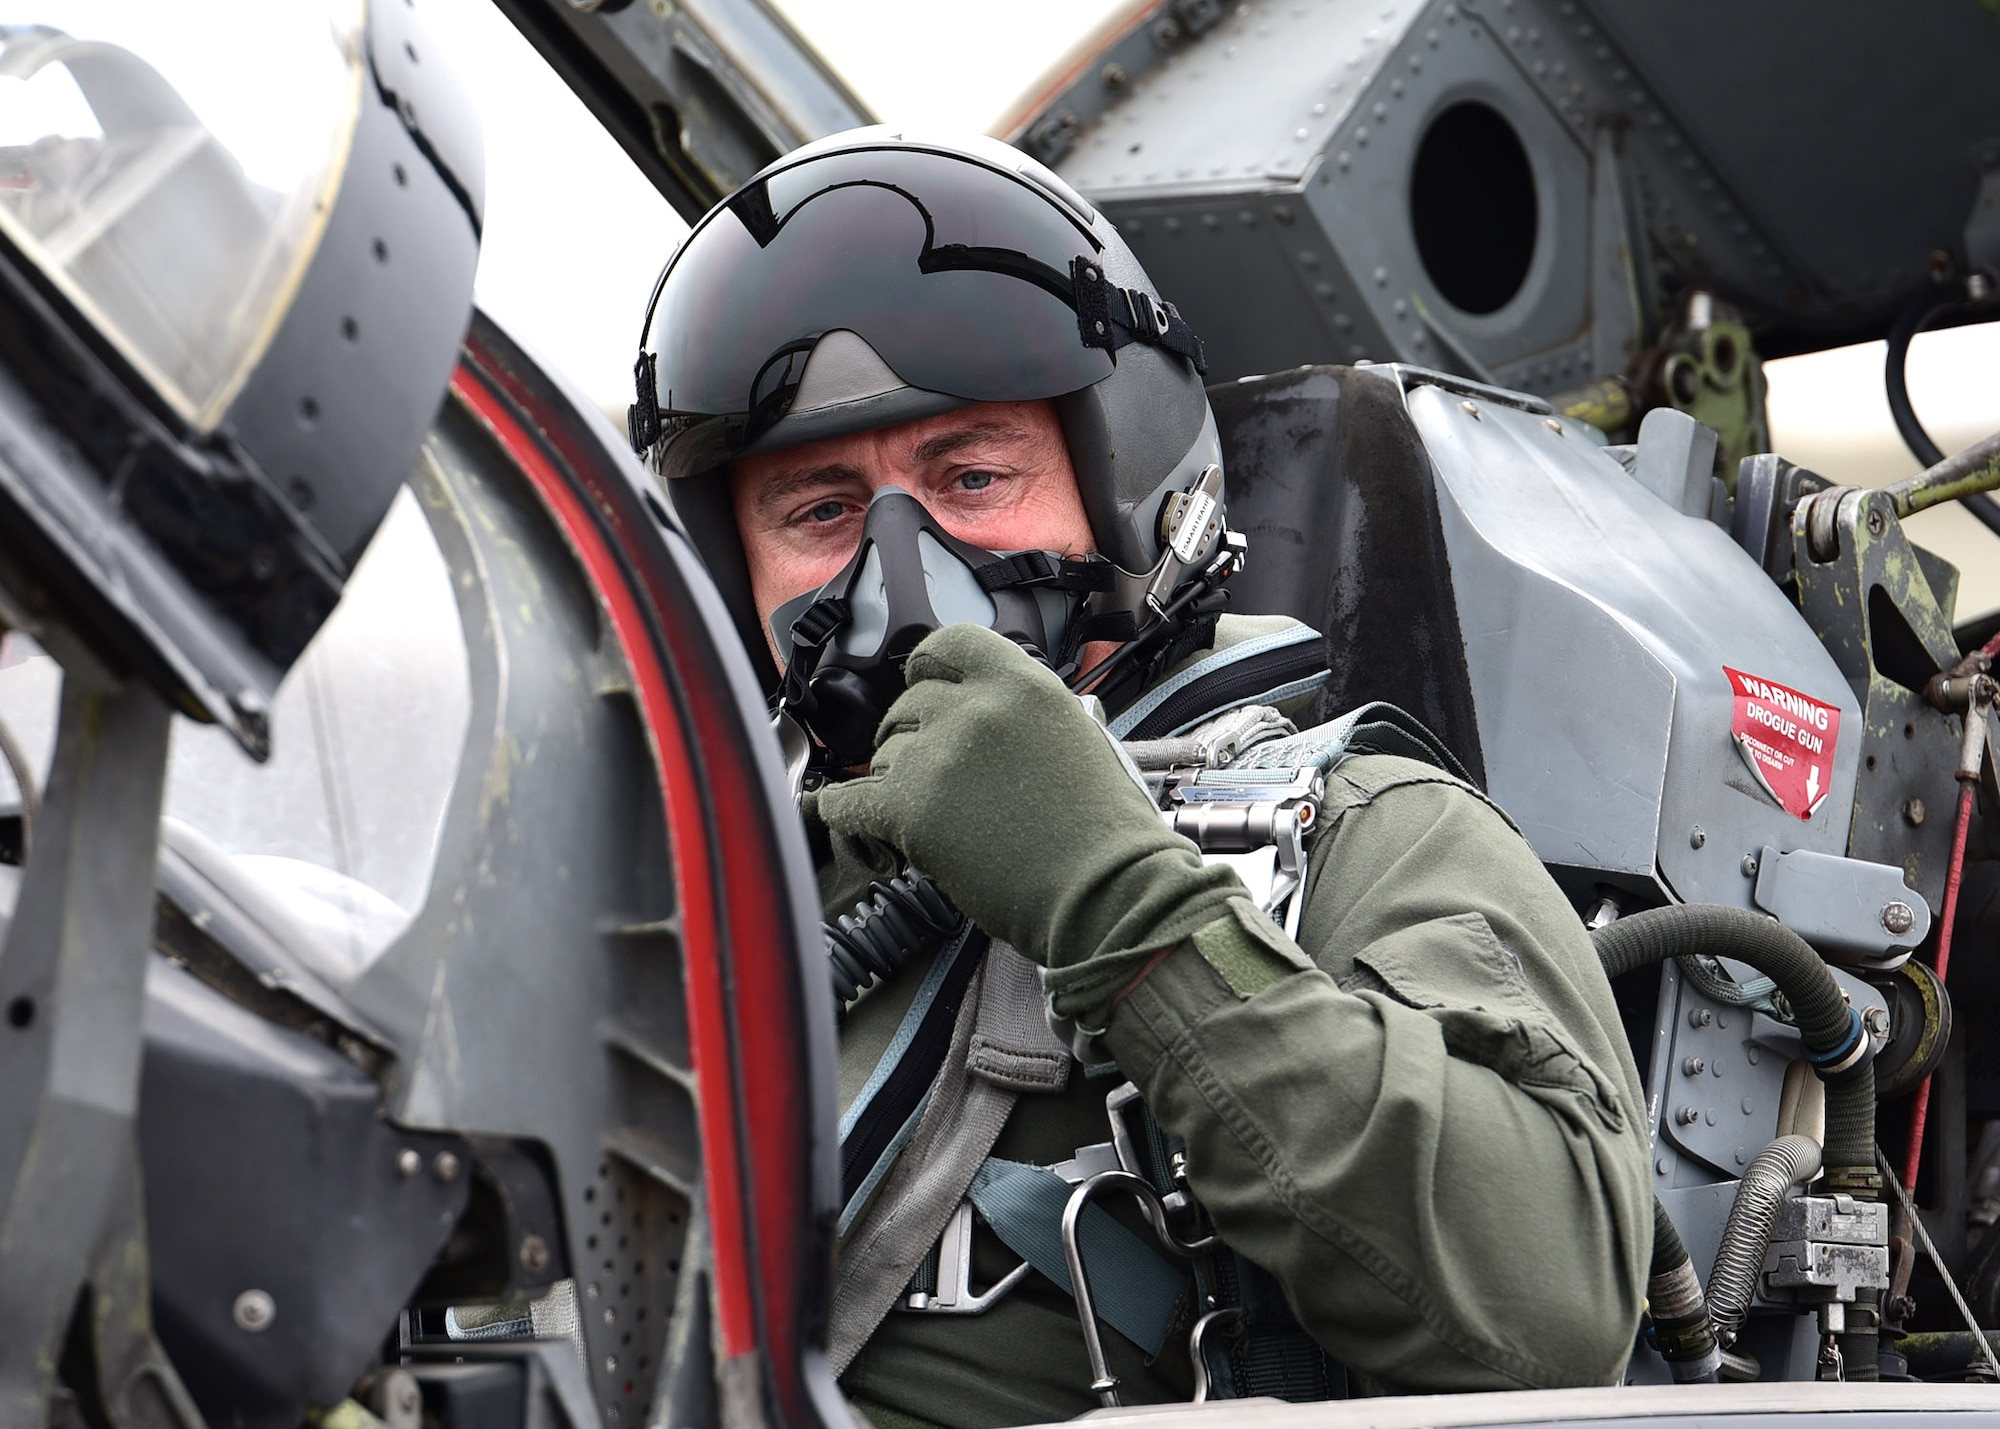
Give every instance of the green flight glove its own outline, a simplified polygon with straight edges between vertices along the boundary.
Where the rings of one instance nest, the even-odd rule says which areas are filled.
[[[1233,913],[1260,921],[1232,869],[1204,866],[1195,845],[1165,827],[1151,798],[1135,782],[1108,735],[1055,675],[1009,640],[983,627],[963,623],[935,632],[916,647],[906,665],[907,690],[885,715],[870,773],[822,790],[817,808],[830,831],[888,844],[929,875],[981,927],[1049,969],[1056,1013],[1100,1029],[1119,992],[1153,955]]]

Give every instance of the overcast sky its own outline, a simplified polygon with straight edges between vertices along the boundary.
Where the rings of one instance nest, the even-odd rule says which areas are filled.
[[[626,404],[644,301],[658,269],[683,229],[681,221],[488,0],[422,0],[424,11],[484,112],[487,157],[487,220],[478,281],[480,302],[545,359],[566,371],[609,410]],[[1106,0],[1016,0],[997,7],[943,6],[933,0],[778,0],[884,119],[938,127],[983,128],[1073,40],[1115,7]],[[1879,342],[1769,365],[1775,447],[1840,481],[1888,481],[1917,468],[1894,434],[1882,390],[1883,349]],[[1908,371],[1915,406],[1941,445],[1950,451],[2000,426],[2000,324],[1918,338]],[[1968,577],[1960,614],[2000,605],[2000,544],[1955,508],[1918,517],[1911,532],[1958,563]]]

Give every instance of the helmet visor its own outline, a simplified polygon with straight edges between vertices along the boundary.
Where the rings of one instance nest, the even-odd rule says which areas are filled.
[[[863,338],[904,383],[970,401],[1018,401],[1058,396],[1091,385],[1112,372],[1110,352],[1084,345],[1072,296],[1071,264],[1102,246],[1088,228],[1025,180],[955,156],[898,147],[846,151],[806,160],[753,182],[703,221],[668,265],[653,326],[660,403],[669,415],[747,417],[739,442],[750,440],[784,414],[813,344],[826,332],[846,328]]]

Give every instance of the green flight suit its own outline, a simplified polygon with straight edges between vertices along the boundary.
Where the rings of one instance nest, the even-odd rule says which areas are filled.
[[[1250,939],[1228,922],[1178,946],[1118,1007],[1103,1040],[1164,1129],[1186,1141],[1189,1181],[1229,1245],[1276,1276],[1301,1323],[1367,1388],[1391,1393],[1614,1383],[1632,1347],[1650,1255],[1651,1204],[1644,1094],[1608,986],[1577,916],[1510,823],[1476,791],[1427,764],[1359,754],[1330,776],[1296,948]],[[1062,1420],[1097,1406],[1072,1300],[1065,1290],[1034,1274],[982,1317],[890,1314],[842,1377],[842,1388],[880,1425],[986,1426]],[[1108,1135],[1103,1096],[1120,1080],[1074,1075],[1061,1093],[1022,1097],[992,1154],[1049,1165]],[[842,1106],[849,1104],[881,1056],[926,969],[919,960],[854,1005],[842,1030]],[[1103,1338],[1126,1403],[1186,1399],[1192,1390],[1184,1332],[1177,1330],[1154,1362],[1109,1328]],[[983,1227],[973,1257],[976,1286],[999,1279],[1016,1261]],[[822,874],[831,913],[847,907],[872,871],[830,866]]]

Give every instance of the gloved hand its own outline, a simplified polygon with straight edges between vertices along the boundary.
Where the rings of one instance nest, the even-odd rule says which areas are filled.
[[[932,877],[978,925],[1050,969],[1057,1012],[1098,1028],[1116,996],[1152,955],[1230,914],[1229,900],[1248,896],[1232,869],[1204,866],[1195,845],[1165,827],[1152,801],[1132,778],[1109,737],[1055,675],[1006,638],[982,627],[961,623],[933,633],[917,646],[905,666],[908,688],[884,717],[870,773],[822,790],[818,811],[831,831],[887,843]]]

